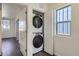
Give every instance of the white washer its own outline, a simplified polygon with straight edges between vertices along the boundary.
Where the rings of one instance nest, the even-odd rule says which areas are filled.
[[[40,51],[43,50],[43,42],[45,41],[43,40],[43,34],[37,34],[37,33],[36,34],[34,33],[33,39],[32,42],[33,42],[33,54],[37,53],[38,52]],[[35,42],[34,40],[36,40]],[[38,37],[38,38],[37,37]],[[41,39],[42,38],[42,39]],[[37,42],[38,41],[38,42]]]

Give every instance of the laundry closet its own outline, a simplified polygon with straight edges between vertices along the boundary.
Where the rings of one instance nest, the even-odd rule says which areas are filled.
[[[34,55],[39,52],[42,51],[44,51],[44,15],[46,11],[45,6],[38,4],[29,4],[27,10],[27,55]],[[36,5],[36,6],[35,7],[35,5]]]

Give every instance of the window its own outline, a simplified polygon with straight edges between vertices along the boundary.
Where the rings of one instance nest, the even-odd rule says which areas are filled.
[[[10,28],[10,20],[2,20],[2,28],[6,30],[9,30]]]
[[[26,26],[25,21],[19,20],[19,31],[25,31],[26,27],[25,28],[25,24]]]
[[[71,6],[67,6],[63,8],[61,8],[56,10],[56,34],[69,35],[70,35],[71,25]]]

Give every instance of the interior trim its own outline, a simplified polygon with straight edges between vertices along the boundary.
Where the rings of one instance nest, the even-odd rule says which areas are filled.
[[[16,39],[16,37],[15,37],[9,37],[5,38],[1,38],[4,39],[13,39],[11,38]]]

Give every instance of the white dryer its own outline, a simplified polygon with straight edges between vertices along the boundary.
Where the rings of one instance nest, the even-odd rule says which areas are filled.
[[[44,17],[44,14],[40,12],[36,11],[33,11],[33,32],[43,32],[43,26],[44,22],[43,24]]]

